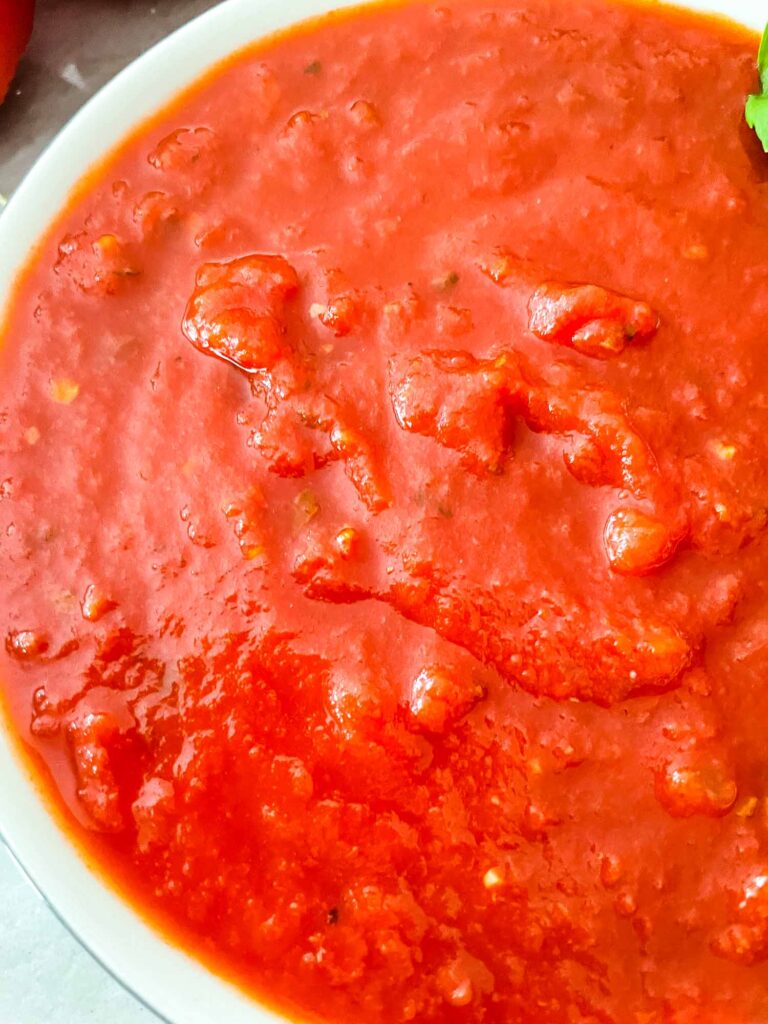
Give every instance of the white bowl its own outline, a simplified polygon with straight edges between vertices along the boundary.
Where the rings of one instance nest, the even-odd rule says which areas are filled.
[[[285,1019],[255,1004],[251,999],[167,942],[147,924],[91,870],[46,809],[39,790],[9,737],[0,734],[0,831],[19,862],[60,918],[104,966],[151,1008],[175,1024],[209,1024],[215,1020],[233,1024],[265,1024]],[[73,118],[37,162],[0,218],[0,323],[15,277],[83,174],[131,130],[222,58],[262,36],[331,9],[353,6],[358,0],[227,0],[168,37],[119,74]],[[768,0],[690,0],[680,6],[724,15],[759,30],[768,17]]]

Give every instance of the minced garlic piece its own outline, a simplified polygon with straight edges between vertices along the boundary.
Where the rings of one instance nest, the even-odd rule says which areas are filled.
[[[758,797],[752,796],[744,799],[735,809],[736,815],[742,818],[749,818],[753,816],[758,806]]]
[[[70,378],[59,378],[51,381],[49,388],[52,399],[59,404],[68,405],[76,399],[80,392],[79,384]]]
[[[241,543],[240,547],[243,557],[247,560],[254,560],[264,555],[265,551],[263,545],[248,543]]]
[[[733,459],[736,454],[737,450],[736,446],[732,444],[727,444],[718,440],[718,442],[713,442],[711,446],[714,453],[720,460],[727,461]]]
[[[682,252],[682,256],[687,260],[699,262],[708,260],[710,255],[708,247],[702,243],[698,242],[694,242],[683,247]]]
[[[504,877],[501,869],[497,867],[493,867],[487,870],[483,878],[483,885],[488,889],[494,889],[504,885]]]

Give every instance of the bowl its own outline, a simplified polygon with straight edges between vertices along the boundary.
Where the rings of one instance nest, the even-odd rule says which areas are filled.
[[[0,729],[0,832],[14,856],[58,916],[102,965],[149,1007],[174,1024],[207,1024],[216,1019],[232,1024],[266,1024],[286,1019],[259,1004],[168,942],[115,893],[88,864],[57,823],[17,747],[17,741]],[[13,291],[14,279],[82,176],[126,135],[217,62],[259,38],[308,18],[360,3],[355,0],[226,0],[162,41],[119,74],[72,119],[37,162],[0,218],[0,320]],[[723,15],[759,30],[768,12],[762,0],[691,0],[678,6]]]

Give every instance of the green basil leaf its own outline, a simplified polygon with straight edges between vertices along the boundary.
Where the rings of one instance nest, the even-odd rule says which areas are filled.
[[[762,37],[758,54],[758,69],[763,87],[768,87],[768,24],[767,24]]]
[[[745,115],[748,126],[755,131],[763,146],[764,151],[768,154],[768,26],[767,24],[760,43],[757,61],[762,93],[750,95],[747,99],[745,107]]]

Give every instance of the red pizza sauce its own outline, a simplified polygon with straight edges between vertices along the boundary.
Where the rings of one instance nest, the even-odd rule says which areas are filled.
[[[319,22],[253,48],[222,67],[124,145],[82,188],[31,262],[10,310],[0,368],[0,619],[4,691],[10,719],[70,814],[72,831],[136,905],[192,951],[270,1003],[321,1021],[517,1024],[754,1024],[768,1020],[768,358],[768,163],[742,122],[743,96],[754,88],[754,38],[739,29],[672,10],[597,2],[453,0],[372,9]]]

